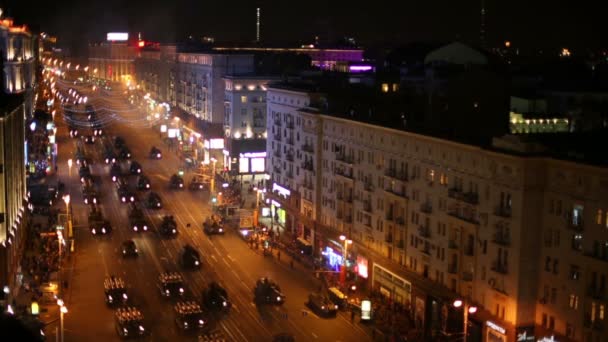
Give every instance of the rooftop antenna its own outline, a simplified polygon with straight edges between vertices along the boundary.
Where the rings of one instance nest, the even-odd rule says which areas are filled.
[[[486,47],[485,36],[486,35],[485,28],[485,21],[486,11],[485,4],[485,0],[481,0],[481,11],[480,16],[481,14],[480,21],[480,41],[481,47],[485,48]]]
[[[261,10],[258,6],[258,8],[256,8],[256,42],[259,43],[260,43],[260,22]]]

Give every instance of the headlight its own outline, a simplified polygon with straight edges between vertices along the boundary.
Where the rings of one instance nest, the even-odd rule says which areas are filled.
[[[112,176],[112,181],[115,182],[116,180],[116,176]]]
[[[110,295],[108,295],[108,301],[111,302],[113,301],[113,297]]]
[[[195,261],[194,263],[197,267],[199,265],[199,261]]]
[[[131,203],[132,202],[134,201],[134,197],[132,195],[130,198]]]
[[[126,250],[123,249],[123,254],[126,254]]]
[[[223,228],[219,228],[219,232],[223,232]]]
[[[86,197],[84,201],[86,205],[87,203],[88,205],[88,200]]]
[[[222,304],[225,308],[227,306],[227,302],[225,301],[223,301]]]
[[[141,169],[138,168],[137,171],[137,173],[141,173]]]
[[[92,234],[96,235],[94,234],[96,234],[96,229],[94,228],[92,228]]]
[[[128,299],[128,297],[126,293],[123,293],[122,297],[124,298],[122,299]]]
[[[106,234],[104,233],[106,233],[106,229],[104,228],[101,229],[102,233]]]
[[[339,309],[338,305],[334,305],[334,309],[337,310]]]
[[[106,165],[107,164],[109,163],[109,159],[107,157],[105,160]]]
[[[126,197],[122,197],[121,200],[122,202],[126,202]]]
[[[180,182],[179,187],[182,188],[183,186],[182,182],[181,184]]]
[[[188,326],[188,322],[184,322],[184,326],[187,327]]]
[[[183,293],[184,291],[183,287],[182,289],[181,287],[179,290],[180,293]]]
[[[203,189],[203,185],[199,185],[199,189]]]
[[[326,306],[325,308],[325,305],[322,305],[321,309],[324,310],[325,310]]]
[[[172,229],[172,233],[176,233],[176,229]]]
[[[136,226],[133,227],[134,231],[138,231],[138,227]]]
[[[161,154],[159,152],[157,155],[157,158],[161,158]]]
[[[157,207],[160,207],[162,205],[159,203],[157,203]]]
[[[146,184],[146,188],[150,188],[150,184]]]
[[[93,203],[96,204],[97,203],[97,199],[95,198],[93,198]]]
[[[198,323],[201,325],[205,324],[203,323],[205,322],[201,319],[199,319]]]
[[[279,296],[277,296],[277,301],[281,301],[281,297]]]
[[[135,248],[134,251],[136,253],[138,253],[138,249]]]
[[[139,328],[139,330],[143,332],[145,330],[143,326],[140,325]]]
[[[165,292],[167,294],[169,294],[170,293],[169,289],[166,289]]]
[[[145,230],[146,232],[148,228],[145,224],[143,227],[144,232]]]
[[[128,332],[127,328],[123,328],[123,331],[125,335],[129,333]]]

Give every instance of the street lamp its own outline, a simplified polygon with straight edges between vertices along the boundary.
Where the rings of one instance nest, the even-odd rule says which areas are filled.
[[[71,238],[72,236],[72,224],[69,210],[70,198],[71,200],[70,194],[67,194],[62,197],[66,205],[66,212],[68,227],[68,238]]]
[[[217,160],[218,159],[212,158],[211,159],[210,159],[212,163],[211,182],[211,192],[214,192],[215,188],[215,167]]]
[[[463,329],[464,341],[468,340],[467,339],[468,333],[468,315],[476,313],[478,309],[476,306],[472,306],[468,303],[467,302],[460,299],[456,299],[453,303],[453,307],[458,308],[465,306],[464,307],[464,331]]]
[[[69,175],[70,178],[71,176],[71,169],[73,164],[73,160],[72,159],[68,159]]]
[[[57,302],[57,303],[60,308],[60,322],[61,338],[61,342],[64,342],[64,313],[65,315],[68,311],[67,308],[64,304],[64,302],[62,299],[58,299]]]
[[[341,268],[340,279],[341,284],[344,285],[346,280],[346,267],[347,267],[346,263],[347,257],[348,245],[352,244],[353,240],[347,239],[345,235],[340,235],[340,240],[344,242],[343,249],[343,255]]]

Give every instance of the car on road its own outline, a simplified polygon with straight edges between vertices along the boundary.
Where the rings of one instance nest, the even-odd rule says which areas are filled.
[[[123,242],[121,247],[122,251],[122,255],[125,257],[136,256],[134,257],[138,256],[138,250],[133,240],[127,240]]]
[[[96,122],[92,124],[92,127],[94,136],[98,136],[99,137],[103,136],[104,132],[104,131],[101,124],[97,122]]]
[[[286,333],[280,333],[276,335],[273,338],[272,342],[295,342],[295,338],[292,334]]]
[[[128,147],[124,146],[119,150],[119,158],[124,160],[132,158],[131,157],[131,153]]]
[[[122,278],[118,277],[112,275],[104,280],[104,286],[105,298],[106,304],[112,306],[119,305],[123,305],[127,303],[128,299],[125,282]]]
[[[192,245],[188,244],[184,246],[181,255],[180,262],[183,267],[187,269],[193,269],[200,268],[201,264],[199,253]]]
[[[100,210],[94,205],[93,205],[89,214],[88,218],[89,226],[90,230],[93,235],[105,235],[111,233],[112,228],[108,220],[104,220],[103,216]]]
[[[91,175],[91,171],[89,166],[87,165],[81,165],[79,169],[79,177],[83,178],[85,176],[89,176]]]
[[[118,198],[119,198],[121,203],[133,203],[137,200],[136,197],[135,193],[131,191],[128,187],[129,186],[121,186],[117,188],[117,192]]]
[[[163,236],[168,237],[172,237],[176,236],[178,232],[177,229],[177,224],[173,216],[171,215],[167,215],[163,216],[162,221],[160,227],[160,234]]]
[[[207,184],[203,181],[202,177],[195,176],[191,181],[188,186],[189,190],[193,191],[197,191],[208,190],[208,188]]]
[[[274,282],[266,278],[262,278],[257,280],[256,285],[253,290],[254,296],[254,302],[258,304],[270,304],[281,305],[285,302],[285,297],[281,291],[279,286]]]
[[[123,148],[123,146],[126,146],[126,142],[125,141],[122,137],[118,136],[117,135],[114,139],[114,148],[119,149]]]
[[[149,154],[149,158],[151,159],[155,159],[159,160],[162,159],[162,154],[161,150],[153,146],[150,151]]]
[[[143,213],[136,203],[130,203],[129,217],[129,221],[131,229],[136,232],[144,232],[148,231],[148,224],[146,219]]]
[[[174,272],[164,272],[159,275],[159,279],[158,286],[161,296],[166,297],[182,297],[185,291],[183,282],[183,278],[180,273]]]
[[[70,126],[69,129],[69,134],[71,138],[73,138],[78,137],[79,133],[78,129],[76,127]]]
[[[104,160],[106,164],[108,164],[112,163],[112,164],[116,163],[116,156],[113,150],[106,150],[104,153]]]
[[[91,135],[85,135],[87,136],[83,136],[82,138],[85,144],[94,144],[95,142],[95,136]]]
[[[117,163],[113,163],[110,169],[110,175],[112,179],[113,182],[116,182],[118,178],[122,175],[122,170],[119,164]]]
[[[203,230],[206,234],[210,235],[219,234],[224,234],[224,231],[223,224],[214,218],[208,217],[207,218],[203,223]]]
[[[97,204],[98,202],[98,194],[94,184],[91,178],[83,178],[82,181],[82,194],[83,200],[85,204]]]
[[[144,321],[144,317],[140,310],[135,307],[127,307],[123,308],[118,308],[115,313],[115,328],[118,336],[125,339],[142,337],[149,334],[149,329],[146,328]]]
[[[231,307],[231,302],[229,301],[227,292],[218,282],[212,282],[203,290],[201,298],[202,306],[211,311],[222,312],[228,312]]]
[[[193,301],[185,301],[183,302],[178,302],[174,307],[175,317],[175,321],[178,328],[184,331],[193,330],[198,330],[206,328],[206,320],[204,316],[203,311],[199,304]]]
[[[159,209],[163,206],[161,198],[158,194],[154,192],[150,192],[146,198],[145,200],[145,204],[148,209]]]
[[[183,189],[184,185],[184,181],[182,177],[177,174],[173,174],[170,179],[169,185],[171,189]]]
[[[337,304],[333,303],[330,299],[318,293],[311,293],[308,298],[307,306],[314,312],[318,315],[322,317],[335,317],[337,314],[339,308]]]
[[[133,175],[137,175],[142,173],[142,168],[140,164],[136,161],[131,161],[129,169],[131,174]]]
[[[151,184],[149,178],[142,174],[140,174],[137,179],[137,184],[136,186],[137,190],[141,190],[143,191],[148,190],[151,188]]]

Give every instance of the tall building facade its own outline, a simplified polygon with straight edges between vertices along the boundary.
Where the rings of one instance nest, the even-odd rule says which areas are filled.
[[[124,81],[134,76],[134,61],[137,55],[138,51],[137,47],[127,43],[106,42],[98,44],[91,44],[89,47],[89,68],[88,72],[91,77],[99,78],[111,81]]]
[[[166,102],[175,105],[175,96],[174,92],[175,86],[175,80],[171,77],[174,76],[176,59],[177,54],[175,45],[165,45],[155,50],[142,50],[134,63],[135,78],[144,92],[149,92],[152,98],[156,99],[160,102]]]
[[[505,141],[496,139],[497,148],[485,148],[399,130],[394,123],[374,124],[337,113],[325,113],[324,97],[308,88],[275,83],[268,89],[267,144],[269,186],[272,214],[276,221],[313,245],[316,253],[334,261],[346,257],[350,269],[372,287],[391,299],[411,307],[417,323],[430,339],[459,332],[450,322],[462,322],[464,315],[451,305],[456,298],[464,299],[466,306],[477,306],[479,310],[468,317],[470,339],[476,341],[515,341],[519,338],[554,339],[560,341],[603,341],[607,335],[605,328],[606,283],[608,252],[608,199],[602,190],[608,185],[608,170],[602,167],[559,160],[548,157],[509,152]],[[347,256],[342,255],[341,242],[338,237],[343,234],[354,241]]]
[[[12,288],[20,285],[20,276],[19,261],[24,247],[26,212],[24,207],[26,198],[26,180],[25,165],[26,161],[25,140],[25,121],[33,115],[36,86],[36,48],[37,37],[28,31],[27,27],[14,25],[13,20],[8,18],[0,18],[0,174],[0,212],[0,286]]]

